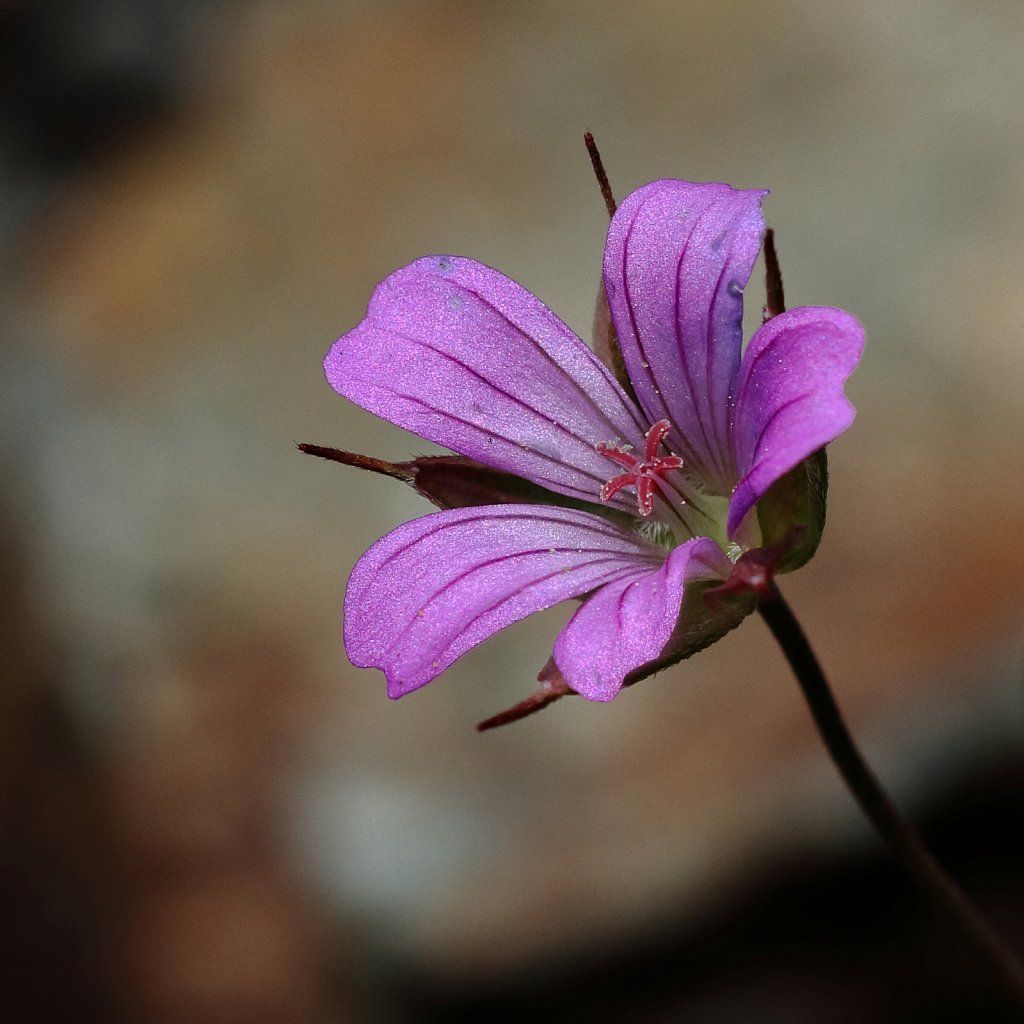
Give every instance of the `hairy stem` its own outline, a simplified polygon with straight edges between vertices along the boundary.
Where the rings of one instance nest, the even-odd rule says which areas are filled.
[[[759,611],[784,653],[799,683],[830,756],[857,802],[890,850],[915,879],[948,914],[968,941],[987,959],[1024,1019],[1024,971],[984,917],[932,855],[915,829],[902,815],[885,792],[853,741],[819,663],[798,621],[773,581],[767,597],[760,602]]]

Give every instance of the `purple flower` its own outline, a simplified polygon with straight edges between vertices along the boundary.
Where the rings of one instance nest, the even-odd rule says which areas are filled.
[[[324,364],[333,388],[365,409],[467,458],[426,459],[405,465],[409,481],[421,471],[465,473],[464,488],[422,485],[443,510],[405,524],[374,544],[352,571],[345,602],[345,645],[354,665],[383,669],[393,699],[430,682],[463,654],[505,626],[570,597],[584,600],[558,637],[546,673],[591,700],[609,700],[628,682],[706,646],[737,624],[754,607],[755,595],[723,587],[721,600],[703,601],[704,592],[727,581],[741,556],[772,550],[779,570],[793,569],[813,555],[823,520],[824,479],[821,449],[849,426],[855,413],[842,388],[862,353],[863,328],[838,308],[797,308],[766,321],[742,352],[742,295],[764,234],[759,192],[664,179],[630,194],[611,220],[604,260],[604,289],[625,372],[618,379],[540,300],[500,273],[466,258],[427,256],[390,275],[374,292],[365,321],[333,344]],[[485,495],[468,505],[458,494]]]

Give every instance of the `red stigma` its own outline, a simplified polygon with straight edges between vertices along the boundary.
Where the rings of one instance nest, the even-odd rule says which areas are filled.
[[[619,491],[628,486],[635,486],[639,513],[644,518],[653,512],[654,498],[654,489],[668,471],[682,467],[684,461],[677,455],[658,456],[657,452],[672,425],[667,420],[663,419],[655,423],[646,434],[643,458],[639,459],[613,442],[603,442],[595,446],[598,452],[624,468],[626,472],[616,475],[601,487],[600,496],[603,501],[610,501]]]

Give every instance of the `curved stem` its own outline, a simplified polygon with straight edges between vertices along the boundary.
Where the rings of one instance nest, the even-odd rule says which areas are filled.
[[[773,581],[759,605],[759,611],[784,653],[800,685],[832,760],[863,811],[891,851],[922,887],[946,910],[965,936],[996,970],[1004,988],[1024,1018],[1024,971],[987,921],[929,851],[918,833],[897,809],[878,781],[854,743],[819,663],[801,627]]]

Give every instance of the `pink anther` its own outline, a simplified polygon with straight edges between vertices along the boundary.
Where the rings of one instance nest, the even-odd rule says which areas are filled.
[[[600,494],[602,500],[609,501],[621,490],[629,485],[635,487],[639,514],[645,517],[652,513],[654,502],[654,489],[668,471],[682,467],[684,461],[677,455],[657,456],[657,452],[671,428],[669,421],[664,419],[655,423],[646,434],[643,458],[639,459],[613,442],[602,442],[596,446],[598,452],[624,468],[626,472],[615,476],[602,486]]]

